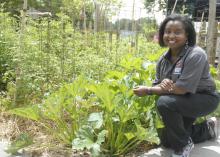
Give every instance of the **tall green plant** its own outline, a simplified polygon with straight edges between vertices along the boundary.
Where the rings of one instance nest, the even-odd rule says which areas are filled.
[[[52,94],[40,105],[35,105],[23,108],[18,108],[10,110],[9,113],[17,115],[23,117],[31,119],[38,122],[47,129],[50,134],[52,135],[62,143],[69,145],[71,145],[72,140],[74,139],[78,130],[80,126],[84,121],[84,117],[86,117],[88,109],[90,105],[83,99],[86,93],[86,87],[88,83],[84,77],[79,77],[71,84],[66,84],[56,92]]]
[[[141,142],[145,140],[151,143],[157,143],[158,141],[156,130],[156,126],[159,120],[155,110],[155,99],[153,96],[140,98],[134,96],[132,91],[133,87],[139,84],[149,84],[149,77],[151,77],[153,72],[152,63],[147,68],[142,65],[143,61],[141,58],[137,58],[129,54],[121,63],[121,71],[110,71],[102,83],[90,85],[89,89],[96,95],[97,112],[90,115],[88,122],[93,122],[92,125],[87,124],[87,126],[83,127],[80,132],[76,139],[73,140],[73,148],[81,149],[86,148],[93,152],[95,156],[106,155],[113,156],[117,156],[125,154],[137,146]],[[105,139],[101,138],[105,135]]]
[[[151,141],[154,134],[142,126],[140,120],[141,115],[140,114],[138,108],[140,104],[136,101],[132,100],[132,91],[124,85],[118,85],[116,90],[116,85],[113,90],[110,85],[105,83],[98,85],[92,89],[96,95],[101,101],[101,106],[103,110],[103,128],[107,131],[106,140],[102,147],[107,151],[107,153],[113,156],[116,156],[127,153],[128,151],[137,146],[140,142],[144,140],[148,140],[151,138],[150,142],[157,142],[155,141]],[[152,106],[153,102],[148,101],[146,105]]]
[[[15,78],[14,73],[14,65],[15,67],[13,60],[14,51],[13,51],[17,45],[17,44],[18,43],[13,40],[18,37],[14,29],[15,24],[15,20],[14,19],[10,17],[8,13],[3,13],[2,8],[0,8],[0,36],[1,34],[0,41],[0,91],[5,91],[7,88],[7,84]]]

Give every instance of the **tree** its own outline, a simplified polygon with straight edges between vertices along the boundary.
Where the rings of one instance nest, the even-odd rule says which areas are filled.
[[[105,28],[105,24],[106,22],[104,21],[109,21],[109,20],[111,17],[114,11],[112,10],[116,9],[114,10],[119,10],[120,8],[121,0],[93,0],[95,11],[95,16],[94,23],[95,31],[100,31],[104,26]]]
[[[175,2],[177,2],[177,4],[175,8],[175,13],[186,14],[192,15],[194,10],[195,4],[195,0],[164,0],[145,0],[144,3],[145,7],[149,13],[155,10],[158,4],[158,10],[162,10],[168,14],[172,14],[171,13],[174,7]]]
[[[62,6],[62,0],[58,0],[54,1],[50,0],[28,0],[28,9],[33,8],[40,11],[51,12],[55,14],[56,13],[60,11],[60,6]],[[9,12],[11,15],[15,17],[20,15],[20,10],[22,10],[23,2],[23,0],[0,0],[0,4],[2,5],[5,12]]]
[[[145,8],[148,12],[151,12],[155,10],[157,5],[159,4],[158,9],[160,10],[164,10],[165,12],[165,8],[166,10],[168,0],[144,0],[144,4]]]
[[[207,41],[207,49],[206,49],[208,57],[209,63],[213,65],[215,64],[215,60],[216,52],[215,53],[216,47],[215,34],[217,34],[217,21],[215,20],[216,18],[216,0],[210,0],[209,3],[209,11],[208,24]]]

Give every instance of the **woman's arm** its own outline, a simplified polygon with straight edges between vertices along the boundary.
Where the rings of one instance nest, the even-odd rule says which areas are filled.
[[[187,93],[188,92],[184,89],[176,86],[175,83],[172,82],[172,80],[166,79],[164,79],[161,83],[155,86],[151,87],[143,86],[139,86],[133,89],[134,94],[138,95],[136,96],[141,96],[141,97],[143,96],[155,94],[155,95],[159,95],[172,94],[183,95]]]
[[[179,87],[175,85],[177,84],[173,83],[173,81],[169,79],[165,79],[157,86],[163,87],[161,88],[165,90],[163,91],[167,91],[171,94],[175,94],[182,95],[187,93],[187,90]]]

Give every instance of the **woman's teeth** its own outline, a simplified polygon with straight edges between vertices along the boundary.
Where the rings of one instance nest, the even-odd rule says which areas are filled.
[[[169,41],[170,44],[174,44],[176,42],[174,41]]]

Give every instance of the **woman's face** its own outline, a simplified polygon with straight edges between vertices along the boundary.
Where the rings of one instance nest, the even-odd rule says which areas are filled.
[[[182,48],[182,47],[186,45],[185,44],[187,40],[187,33],[186,33],[183,25],[182,22],[178,21],[170,21],[166,24],[163,37],[163,40],[166,46],[167,46],[172,50],[178,50]]]

